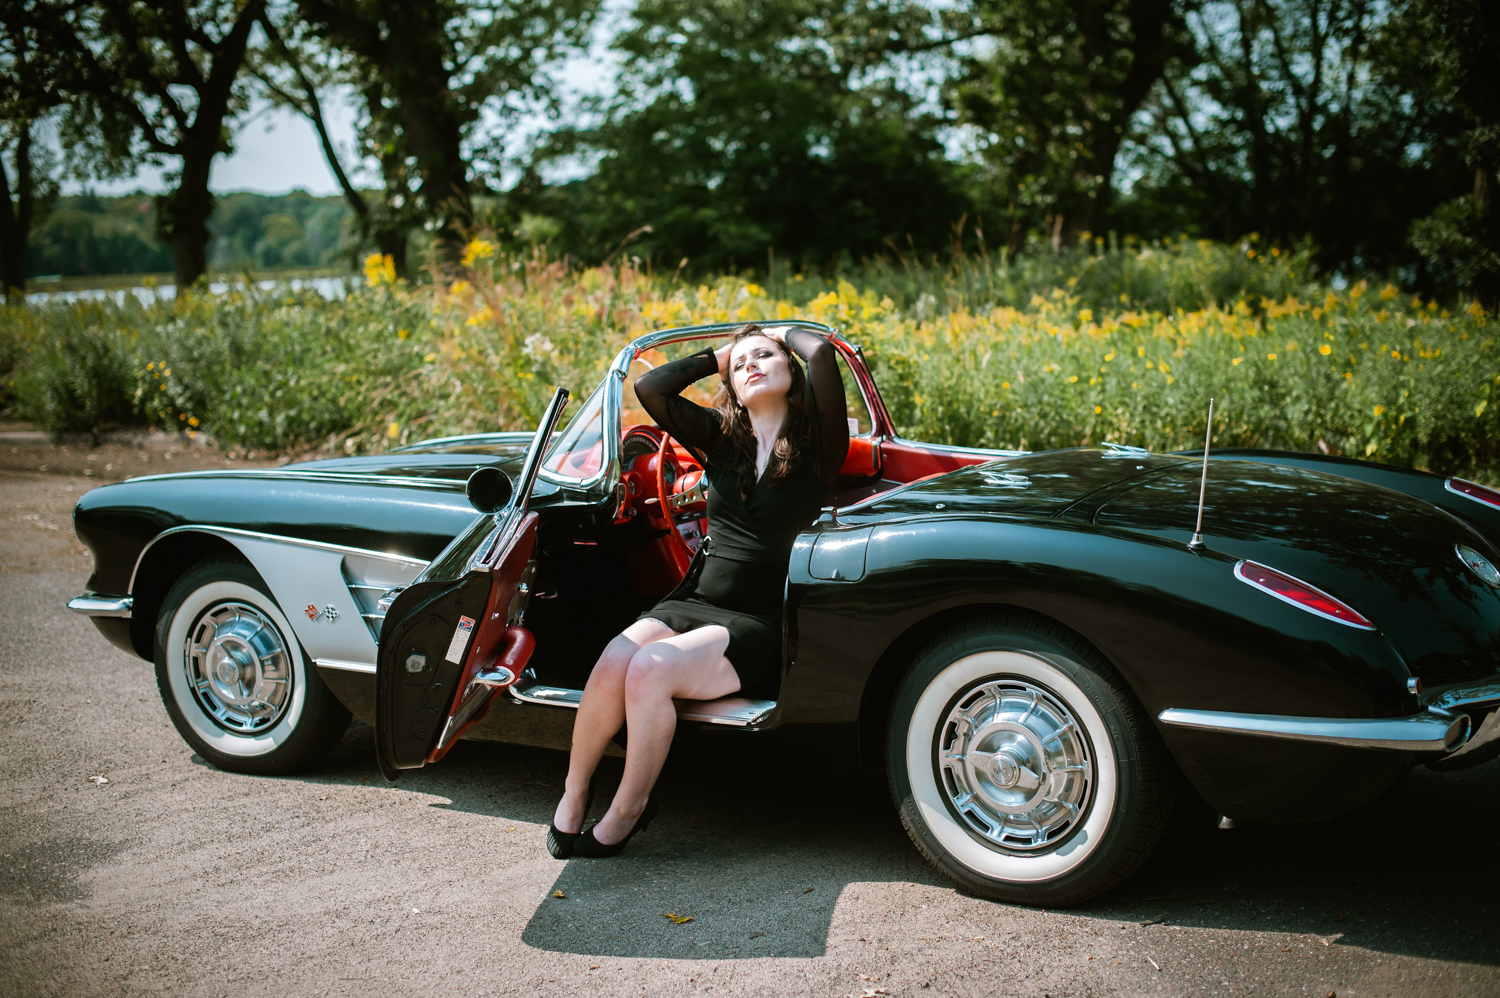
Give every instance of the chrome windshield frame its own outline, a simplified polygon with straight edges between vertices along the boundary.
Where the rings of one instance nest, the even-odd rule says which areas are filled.
[[[583,479],[560,475],[543,467],[538,476],[563,488],[606,495],[611,494],[620,478],[619,451],[623,429],[620,422],[623,399],[623,385],[632,363],[645,351],[677,343],[701,339],[721,339],[731,336],[749,321],[672,328],[639,336],[620,351],[608,369],[600,386],[603,391],[602,435],[603,452],[599,470],[589,478]],[[807,320],[778,320],[755,323],[767,329],[801,328],[821,336],[844,349],[846,356],[862,358],[862,354],[835,328]],[[877,411],[861,381],[858,388],[873,416]],[[591,392],[575,418],[581,418],[593,396]]]

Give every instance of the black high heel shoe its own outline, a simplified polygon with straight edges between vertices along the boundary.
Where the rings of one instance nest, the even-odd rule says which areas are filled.
[[[648,797],[647,804],[631,830],[622,840],[613,844],[600,843],[594,836],[593,831],[597,824],[591,825],[578,837],[573,849],[573,855],[586,858],[606,858],[618,855],[635,835],[645,831],[657,813],[658,807],[654,797]]]
[[[574,855],[577,844],[583,833],[569,833],[559,830],[553,822],[549,827],[547,838],[547,847],[550,854],[556,859],[565,859]],[[594,785],[591,781],[586,799],[584,811],[581,823],[586,822],[594,794]]]

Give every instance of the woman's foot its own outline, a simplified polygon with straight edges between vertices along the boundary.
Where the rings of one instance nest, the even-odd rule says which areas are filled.
[[[548,833],[547,844],[549,852],[554,858],[565,859],[573,855],[592,797],[592,782],[586,792],[580,793],[567,790],[560,801]]]
[[[633,819],[628,817],[611,822],[615,815],[615,809],[580,835],[575,841],[573,854],[581,857],[592,858],[604,858],[618,855],[636,834],[645,831],[658,811],[655,798],[648,798],[644,808]],[[619,825],[629,822],[622,834],[619,830]],[[607,821],[611,823],[614,829],[606,828]]]

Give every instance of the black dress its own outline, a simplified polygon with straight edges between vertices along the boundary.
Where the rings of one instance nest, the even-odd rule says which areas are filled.
[[[822,337],[798,329],[787,333],[787,345],[807,362],[807,414],[811,433],[794,474],[774,483],[763,476],[745,497],[732,464],[733,449],[716,413],[680,397],[681,390],[719,369],[711,349],[663,365],[641,376],[635,384],[636,397],[657,424],[681,443],[705,454],[709,531],[693,570],[680,587],[639,618],[657,620],[678,633],[713,624],[723,625],[731,635],[725,654],[737,672],[744,696],[772,695],[779,680],[782,646],[782,610],[790,550],[798,533],[813,523],[837,480],[849,443],[844,391],[834,350]]]

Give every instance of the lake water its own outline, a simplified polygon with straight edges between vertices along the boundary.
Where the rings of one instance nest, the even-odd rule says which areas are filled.
[[[121,288],[72,290],[52,292],[40,291],[28,292],[26,301],[40,304],[110,299],[123,303],[125,294],[133,294],[144,304],[175,298],[176,288],[173,283],[154,287],[140,286]],[[261,290],[271,290],[278,287],[287,287],[293,290],[314,289],[329,300],[345,298],[353,284],[362,279],[355,275],[298,279],[281,281],[267,279],[255,283]],[[211,281],[208,286],[210,293],[221,294],[242,286],[242,281]]]

